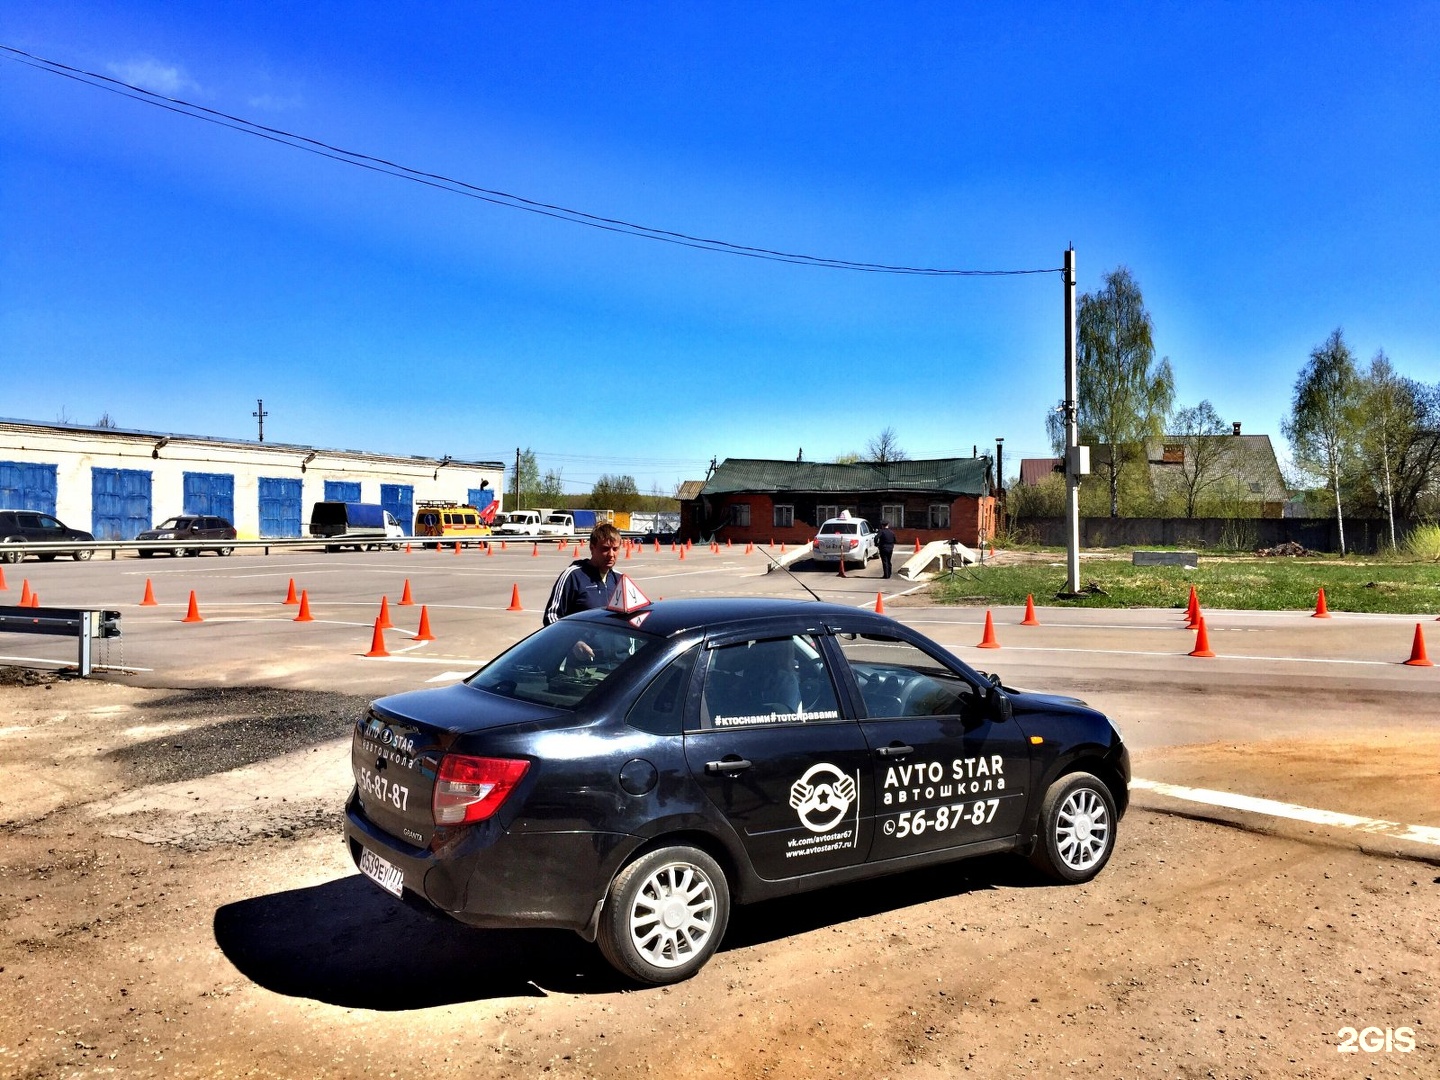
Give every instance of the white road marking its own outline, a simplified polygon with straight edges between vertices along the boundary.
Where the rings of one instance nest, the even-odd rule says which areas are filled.
[[[1129,787],[1182,800],[1321,825],[1355,829],[1365,832],[1440,847],[1440,827],[1411,825],[1331,811],[1322,810],[1266,799],[1215,790],[1193,788],[1137,778],[1133,778]]]

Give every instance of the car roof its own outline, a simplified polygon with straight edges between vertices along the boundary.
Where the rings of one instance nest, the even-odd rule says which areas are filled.
[[[702,629],[713,635],[751,631],[762,632],[771,624],[807,624],[817,628],[835,620],[843,620],[851,627],[861,623],[877,626],[899,626],[886,617],[857,608],[815,601],[754,597],[714,597],[710,598],[659,601],[642,610],[646,617],[639,627],[642,631],[668,637],[688,630]],[[629,621],[642,612],[625,615],[605,609],[576,614],[569,618],[597,621]]]

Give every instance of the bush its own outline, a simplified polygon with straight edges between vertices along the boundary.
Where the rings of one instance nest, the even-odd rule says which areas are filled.
[[[1407,554],[1417,559],[1432,561],[1440,561],[1440,525],[1425,525],[1414,528],[1406,537],[1402,546]]]

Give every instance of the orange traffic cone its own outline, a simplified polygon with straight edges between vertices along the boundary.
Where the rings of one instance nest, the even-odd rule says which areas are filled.
[[[883,595],[881,592],[877,592],[875,608],[876,613],[884,614],[885,611],[883,599]]]
[[[1196,587],[1192,585],[1189,592],[1189,596],[1184,617],[1188,628],[1193,628],[1196,619],[1200,611]]]
[[[512,596],[510,604],[506,611],[523,611],[520,600],[520,596],[518,590],[518,584],[512,584]]]
[[[914,542],[914,553],[918,554],[921,550],[921,543],[919,537],[917,536]]]
[[[1319,588],[1316,609],[1312,616],[1314,618],[1330,618],[1331,616],[1328,610],[1324,590]]]
[[[1029,626],[1036,626],[1040,625],[1039,621],[1036,615],[1033,599],[1033,594],[1027,594],[1025,614],[1020,625]]]
[[[382,595],[382,601],[378,617],[378,624],[383,629],[389,629],[393,627],[390,617],[388,605],[388,597]]]
[[[457,540],[454,544],[454,555],[460,555],[462,550],[461,543]]]
[[[1197,635],[1194,649],[1188,654],[1193,657],[1212,658],[1216,655],[1211,651],[1205,621],[1203,615],[1197,615]]]
[[[493,543],[486,543],[485,548],[485,553],[487,557],[493,557],[494,553],[494,548]],[[503,541],[502,546],[503,548]]]
[[[507,541],[503,540],[501,542],[501,550],[508,550]]]
[[[847,576],[845,566],[845,559],[843,553],[838,560],[839,567],[838,576],[843,578]]]
[[[686,557],[685,547],[679,548],[678,559],[677,561],[683,561]]]
[[[1411,657],[1403,663],[1408,666],[1427,667],[1435,666],[1429,659],[1426,651],[1426,647],[1421,624],[1417,622],[1415,632]]]
[[[414,640],[419,641],[431,641],[435,640],[434,636],[431,630],[428,617],[428,610],[426,606],[422,605],[417,633],[416,634]]]
[[[32,591],[30,597],[29,607],[34,608],[39,608],[41,605],[38,597],[38,593]]]
[[[386,657],[390,655],[385,647],[383,631],[380,620],[377,616],[374,626],[371,648],[364,656],[369,657]]]
[[[293,578],[289,578],[287,594],[283,602],[284,606],[293,606],[299,603],[295,582]]]
[[[181,621],[184,623],[196,623],[204,621],[199,612],[196,594],[192,589],[189,594],[189,602],[186,616]]]
[[[300,622],[310,622],[314,620],[310,610],[308,599],[308,590],[302,590],[299,602],[299,609],[297,615],[293,621]]]
[[[532,557],[538,557],[538,542],[532,542]]]
[[[991,612],[987,609],[982,640],[977,647],[994,649],[995,648],[1001,648],[995,635]]]
[[[145,585],[144,594],[139,606],[159,606],[154,594],[152,580],[147,577]]]
[[[626,544],[624,551],[624,557],[627,561],[632,558],[632,545]]]
[[[19,606],[24,607],[30,606],[31,589],[27,578],[23,579],[22,590]]]
[[[409,542],[405,546],[405,553],[408,555],[412,553],[412,546]]]
[[[412,595],[411,584],[408,578],[404,580],[402,595],[396,606],[413,606],[414,603]]]
[[[7,591],[8,587],[5,578],[3,567],[0,567],[0,591]]]

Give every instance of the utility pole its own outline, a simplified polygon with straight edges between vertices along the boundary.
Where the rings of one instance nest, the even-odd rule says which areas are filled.
[[[1065,449],[1067,560],[1066,592],[1077,594],[1080,588],[1079,575],[1079,483],[1083,468],[1078,433],[1078,378],[1075,288],[1076,283],[1075,252],[1072,245],[1064,254],[1063,283],[1063,302],[1065,361],[1065,397],[1063,403],[1065,430]]]
[[[264,439],[263,429],[264,419],[268,414],[263,408],[263,399],[257,399],[257,411],[252,412],[252,416],[257,418],[259,432],[258,437],[258,441],[263,443]]]

